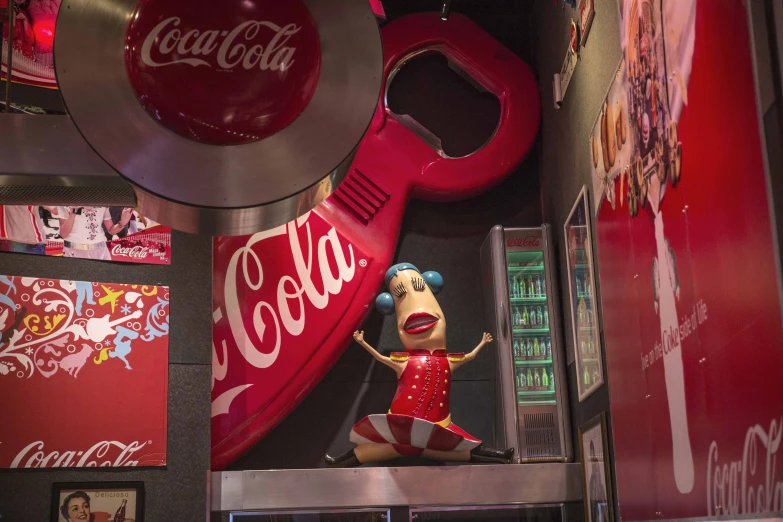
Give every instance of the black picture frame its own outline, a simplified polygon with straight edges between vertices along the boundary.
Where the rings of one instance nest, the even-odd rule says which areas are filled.
[[[593,257],[592,229],[588,187],[584,184],[563,226],[566,252],[566,262],[568,278],[568,300],[570,305],[573,341],[573,357],[576,364],[578,402],[582,402],[604,385],[603,352],[598,301],[596,295],[596,272]]]
[[[606,413],[602,411],[600,414],[578,428],[578,435],[582,476],[585,522],[614,522],[613,500],[610,462],[609,458]],[[586,450],[585,445],[586,440],[592,444],[599,432],[600,434],[600,456],[595,454],[595,448],[593,443],[593,451]],[[593,496],[599,496],[602,487],[605,498],[594,501]],[[588,465],[590,465],[590,477],[588,478]],[[603,472],[599,471],[603,466]],[[599,494],[595,495],[596,490]]]
[[[52,487],[50,522],[62,522],[60,510],[61,504],[61,493],[64,491],[82,491],[90,495],[105,490],[122,490],[133,491],[135,494],[135,518],[131,519],[135,522],[144,522],[144,483],[139,481],[104,481],[102,482],[55,482]],[[116,512],[109,513],[112,521]]]

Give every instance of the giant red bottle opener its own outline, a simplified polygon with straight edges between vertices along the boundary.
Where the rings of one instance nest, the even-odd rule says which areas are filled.
[[[435,13],[412,15],[392,22],[382,30],[384,53],[384,83],[378,107],[348,175],[332,195],[307,215],[280,227],[249,236],[216,238],[214,246],[214,303],[212,413],[212,468],[221,470],[275,427],[314,387],[348,345],[353,332],[367,314],[393,256],[406,203],[412,197],[435,201],[450,201],[477,195],[499,182],[521,162],[531,148],[539,126],[540,104],[536,81],[529,66],[466,17],[454,14],[445,22]],[[492,139],[478,151],[462,158],[451,158],[435,149],[404,124],[406,117],[396,117],[385,104],[388,81],[404,62],[424,52],[438,52],[500,100],[500,123]]]

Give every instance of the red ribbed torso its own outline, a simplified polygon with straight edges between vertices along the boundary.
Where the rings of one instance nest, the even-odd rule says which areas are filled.
[[[431,352],[424,350],[412,350],[404,353],[394,353],[392,357],[407,357],[407,365],[399,379],[397,390],[391,405],[391,413],[395,414],[408,415],[435,423],[445,420],[450,414],[449,406],[451,378],[449,361],[446,350],[438,350]]]

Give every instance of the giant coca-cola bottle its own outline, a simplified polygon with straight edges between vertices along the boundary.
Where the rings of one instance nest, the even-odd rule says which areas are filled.
[[[113,522],[124,522],[126,518],[126,508],[127,500],[123,498],[121,505],[117,511],[114,517]]]

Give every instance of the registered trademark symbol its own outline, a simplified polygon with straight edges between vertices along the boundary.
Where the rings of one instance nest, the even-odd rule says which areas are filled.
[[[367,265],[367,261],[365,259],[361,259],[359,262],[359,264],[361,267],[365,267]]]

